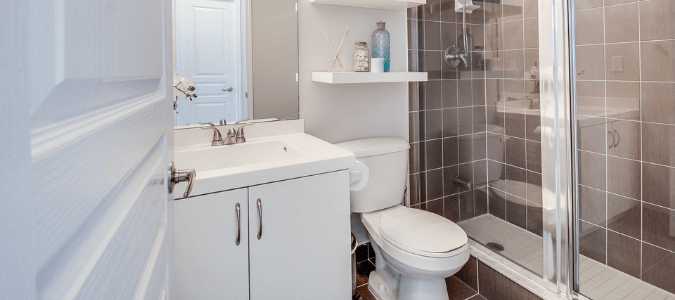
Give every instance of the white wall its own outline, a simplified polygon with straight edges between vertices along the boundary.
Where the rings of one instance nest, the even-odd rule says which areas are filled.
[[[319,29],[323,26],[326,30],[333,46],[337,48],[347,27],[351,28],[342,51],[347,70],[353,70],[353,61],[354,41],[365,41],[371,44],[371,37],[378,21],[384,21],[391,36],[391,71],[407,71],[407,35],[406,10],[391,11],[313,4],[308,0],[298,0],[299,20],[299,69],[300,91],[299,95],[300,117],[305,120],[305,132],[332,143],[368,137],[391,136],[408,140],[408,83],[360,84],[334,85],[311,82],[311,71],[325,71],[332,52]]]

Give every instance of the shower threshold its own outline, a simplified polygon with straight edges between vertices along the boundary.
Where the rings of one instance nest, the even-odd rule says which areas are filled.
[[[470,238],[490,249],[492,249],[488,244],[493,243],[503,246],[503,251],[493,251],[515,263],[541,276],[543,272],[543,246],[542,237],[489,214],[486,214],[457,223],[465,231]],[[601,263],[581,255],[580,260],[580,282],[581,294],[591,299],[598,300],[638,300],[646,299],[675,300],[675,295]]]

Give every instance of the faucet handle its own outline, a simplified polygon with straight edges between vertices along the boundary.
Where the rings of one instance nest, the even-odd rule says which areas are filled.
[[[221,119],[219,122],[219,125],[223,126],[227,125],[227,121],[225,119]]]
[[[236,142],[239,143],[245,143],[246,141],[244,129],[244,127],[254,125],[256,124],[245,124],[241,126],[240,126],[236,132]]]
[[[215,126],[215,124],[207,122],[200,122],[201,125],[208,125],[208,127],[201,127],[201,129],[206,130],[212,129],[214,132],[212,140],[211,145],[214,146],[222,144],[222,136],[220,132]]]

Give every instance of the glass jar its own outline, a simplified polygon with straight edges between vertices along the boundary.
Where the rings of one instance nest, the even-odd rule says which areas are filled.
[[[354,65],[355,63],[354,70],[356,72],[370,72],[370,63],[369,59],[370,57],[370,53],[367,42],[355,42],[354,59]]]
[[[384,58],[384,72],[389,72],[390,68],[390,34],[385,28],[386,22],[377,22],[377,30],[373,32],[372,39],[372,58]]]

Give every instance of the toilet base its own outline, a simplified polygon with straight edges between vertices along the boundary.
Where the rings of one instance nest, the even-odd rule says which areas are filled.
[[[376,271],[372,271],[369,276],[368,287],[371,294],[378,300],[449,300],[446,282],[444,278],[426,278],[422,279],[400,274],[399,286],[398,290],[388,285],[381,275]]]
[[[399,300],[449,300],[445,278],[419,278],[401,274],[399,285]]]
[[[368,288],[371,293],[376,299],[381,300],[398,300],[398,292],[394,289],[389,286],[382,277],[376,270],[371,272],[369,276],[368,284]]]

